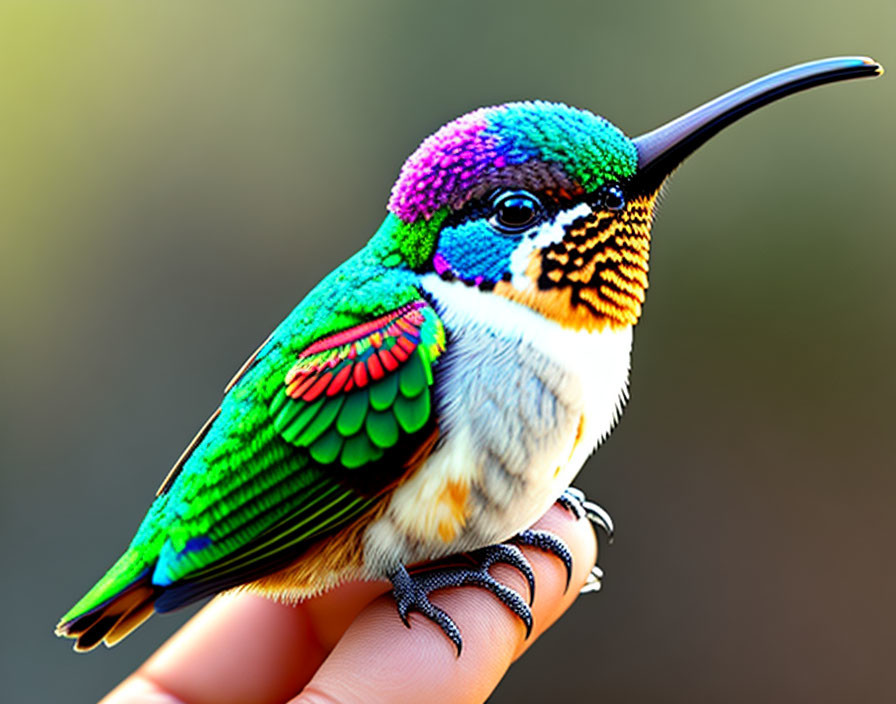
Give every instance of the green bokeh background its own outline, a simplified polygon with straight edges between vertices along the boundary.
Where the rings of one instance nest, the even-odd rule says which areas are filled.
[[[588,107],[636,135],[758,74],[812,58],[866,52],[896,70],[896,5],[892,2],[659,2],[163,2],[143,3],[3,0],[0,9],[0,503],[3,623],[0,665],[3,699],[10,702],[95,701],[182,624],[185,616],[157,617],[114,650],[78,657],[51,634],[56,618],[96,579],[128,541],[162,476],[215,404],[232,372],[315,282],[365,241],[382,219],[388,190],[405,156],[439,124],[478,105],[537,97]],[[672,179],[655,229],[650,292],[634,350],[632,400],[621,426],[582,473],[580,485],[612,511],[619,540],[602,554],[605,590],[582,600],[512,669],[492,701],[560,700],[624,702],[891,701],[895,695],[894,412],[896,337],[893,201],[896,190],[896,83],[887,78],[825,87],[766,108],[711,141]]]

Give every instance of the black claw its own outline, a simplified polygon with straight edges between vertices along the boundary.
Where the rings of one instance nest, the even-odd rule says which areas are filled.
[[[609,544],[613,542],[614,534],[614,523],[608,512],[600,506],[587,500],[584,493],[575,487],[568,487],[558,499],[557,503],[572,513],[577,519],[587,518],[595,528],[603,530],[607,536]]]
[[[458,658],[461,654],[463,645],[459,629],[451,618],[441,609],[431,604],[432,612],[424,614],[442,628],[443,631],[455,645]]]
[[[512,539],[514,543],[530,546],[552,554],[561,559],[566,568],[566,589],[568,589],[572,574],[572,555],[568,547],[563,540],[548,531],[534,530],[530,529],[521,532]]]
[[[588,519],[595,527],[603,530],[607,536],[609,544],[613,542],[615,529],[613,521],[609,513],[602,507],[590,501],[584,501],[582,506]]]

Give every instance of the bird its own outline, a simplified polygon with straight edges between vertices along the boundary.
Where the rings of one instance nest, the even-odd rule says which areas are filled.
[[[224,391],[223,400],[165,477],[129,546],[102,578],[60,619],[55,633],[74,640],[77,652],[116,644],[156,612],[164,613],[227,590],[245,590],[289,603],[310,598],[349,580],[390,580],[399,616],[409,628],[413,611],[437,624],[461,654],[462,636],[452,618],[429,599],[434,590],[469,585],[489,590],[531,630],[534,576],[519,546],[540,548],[562,559],[569,573],[572,557],[560,538],[529,527],[556,501],[611,533],[610,515],[570,485],[585,461],[612,431],[627,399],[633,333],[645,301],[652,227],[657,200],[669,176],[687,156],[725,127],[763,106],[815,85],[882,74],[883,68],[869,57],[836,57],[793,66],[745,84],[639,137],[630,138],[607,120],[588,111],[548,101],[515,102],[480,108],[451,121],[426,138],[401,167],[382,224],[360,250],[319,282],[237,372]],[[529,601],[488,574],[496,562],[515,566],[529,582]]]

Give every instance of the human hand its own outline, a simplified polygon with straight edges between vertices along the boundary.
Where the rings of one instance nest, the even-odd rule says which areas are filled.
[[[559,559],[536,549],[522,548],[536,575],[533,634],[526,640],[524,624],[491,594],[475,587],[439,590],[431,599],[455,620],[465,641],[461,657],[439,627],[415,612],[410,615],[412,627],[406,630],[399,618],[387,582],[350,583],[292,607],[247,593],[220,597],[204,608],[135,672],[105,698],[100,704],[283,704],[410,702],[468,704],[484,702],[509,667],[574,601],[596,558],[596,539],[587,519],[576,520],[568,511],[556,505],[534,526],[555,533],[568,544],[574,559],[569,589],[564,591],[567,571]],[[526,597],[528,585],[518,570],[498,564],[491,569],[496,578]]]

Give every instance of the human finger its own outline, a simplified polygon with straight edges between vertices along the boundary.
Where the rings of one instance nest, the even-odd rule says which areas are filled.
[[[106,697],[101,704],[140,704],[145,703],[214,704],[280,704],[302,689],[328,653],[333,643],[361,609],[388,586],[381,583],[354,583],[332,591],[322,597],[297,606],[283,604],[252,594],[225,595],[211,602],[182,628],[145,663]]]
[[[447,612],[459,627],[463,638],[463,651],[459,658],[453,644],[435,624],[416,613],[411,614],[411,629],[406,629],[396,615],[394,600],[388,597],[377,599],[360,613],[304,690],[289,704],[336,704],[425,701],[429,704],[459,704],[484,702],[515,658],[573,602],[595,560],[596,546],[595,534],[586,520],[576,520],[562,508],[554,507],[535,527],[551,530],[565,541],[573,554],[573,572],[566,590],[566,568],[557,558],[530,548],[525,549],[536,576],[536,593],[532,608],[535,626],[529,641],[525,641],[525,628],[518,618],[488,592],[473,588],[442,589],[431,596],[432,602]],[[491,571],[495,577],[523,595],[527,593],[526,581],[515,569],[499,564]]]

